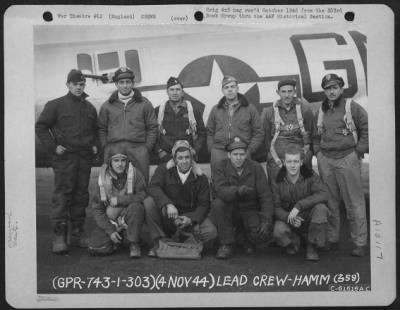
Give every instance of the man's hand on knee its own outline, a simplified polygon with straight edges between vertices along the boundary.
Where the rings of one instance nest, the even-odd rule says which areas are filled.
[[[113,207],[117,206],[118,204],[118,200],[116,196],[115,197],[111,197],[109,200],[110,206]]]
[[[176,207],[172,204],[167,204],[166,209],[167,213],[167,217],[170,219],[174,219],[175,220],[178,216],[178,211]]]
[[[298,208],[294,207],[293,208],[290,212],[288,216],[287,222],[291,225],[297,228],[301,226],[302,222],[304,221],[303,218],[302,218],[298,216],[299,212],[300,212]]]

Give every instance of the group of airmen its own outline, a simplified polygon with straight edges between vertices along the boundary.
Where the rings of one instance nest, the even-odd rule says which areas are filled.
[[[217,243],[216,259],[226,259],[234,255],[239,243],[247,254],[272,243],[285,248],[287,254],[297,254],[303,244],[306,260],[319,261],[319,250],[332,251],[338,250],[340,237],[340,203],[344,201],[353,247],[350,254],[357,257],[365,256],[368,251],[368,237],[366,209],[361,177],[361,159],[368,150],[368,118],[366,110],[353,100],[344,98],[344,80],[336,74],[329,74],[323,77],[321,85],[326,97],[316,114],[296,96],[296,81],[289,79],[279,81],[276,92],[279,100],[260,114],[239,90],[237,78],[226,75],[222,81],[222,97],[211,111],[205,127],[202,114],[184,95],[183,85],[176,77],[169,78],[166,85],[168,100],[156,109],[134,86],[134,73],[127,67],[117,69],[113,76],[116,89],[100,108],[99,115],[85,92],[85,77],[81,71],[74,69],[69,72],[66,85],[69,91],[65,96],[49,101],[36,122],[36,133],[51,155],[55,178],[51,218],[54,235],[51,252],[64,255],[71,246],[87,247],[90,255],[110,255],[124,243],[129,243],[129,257],[140,258],[144,227],[151,242],[147,256],[156,256],[160,241],[183,231],[206,245]],[[89,208],[97,227],[87,235],[84,231],[86,212],[89,202],[88,185],[94,156],[101,156],[104,162],[100,170]],[[197,154],[206,144],[210,155],[211,176],[207,176],[197,162]],[[263,143],[267,149],[266,170],[252,158]],[[149,182],[149,159],[152,152],[157,155],[160,163]],[[312,159],[315,154],[318,164],[318,173],[313,171]]]

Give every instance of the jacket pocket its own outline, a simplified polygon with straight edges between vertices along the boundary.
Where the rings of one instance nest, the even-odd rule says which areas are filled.
[[[251,129],[251,122],[250,115],[244,115],[242,116],[236,120],[235,121],[240,131],[242,131],[249,132]]]
[[[122,125],[123,121],[123,114],[110,114],[109,119],[109,125],[108,123],[109,128],[114,128]]]
[[[221,132],[217,132],[214,137],[214,145],[220,145],[225,146],[225,142],[226,144],[228,140],[228,135],[230,134],[226,131],[219,131]]]
[[[68,136],[75,136],[79,135],[79,126],[77,118],[74,114],[70,113],[64,113],[60,115],[58,128],[60,129],[62,133]]]
[[[141,142],[145,140],[145,125],[142,119],[134,118],[136,119],[130,119],[128,123],[127,132],[128,130],[127,135],[134,141]]]

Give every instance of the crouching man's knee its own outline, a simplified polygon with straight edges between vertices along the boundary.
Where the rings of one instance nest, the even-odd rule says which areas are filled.
[[[311,217],[311,221],[308,228],[308,234],[307,239],[308,243],[312,244],[318,247],[322,248],[325,246],[327,237],[327,225],[329,212],[327,206],[323,203],[319,203],[314,206],[312,210],[310,215]]]
[[[138,202],[132,202],[128,205],[125,216],[127,218],[133,217],[144,218],[144,213],[145,213],[143,204]]]
[[[150,215],[156,212],[157,214],[159,211],[159,209],[156,204],[154,200],[151,196],[147,196],[144,200],[143,202],[144,206],[145,214],[148,215],[146,214]]]
[[[217,235],[217,230],[215,226],[209,218],[207,218],[203,220],[203,221],[199,226],[198,236],[197,236],[199,240],[203,242],[203,243],[207,243],[209,241],[216,239]]]
[[[308,232],[307,239],[308,243],[312,244],[320,248],[321,248],[325,247],[326,243],[327,235],[327,223],[323,223],[319,224],[315,223],[310,223],[309,227],[308,228]]]
[[[290,237],[291,231],[290,227],[284,222],[279,220],[277,220],[274,225],[273,232],[273,236],[279,246],[286,247],[291,241]]]
[[[313,207],[310,215],[311,217],[311,223],[320,224],[327,223],[328,219],[328,216],[329,212],[327,207],[326,204],[322,203],[318,203]]]

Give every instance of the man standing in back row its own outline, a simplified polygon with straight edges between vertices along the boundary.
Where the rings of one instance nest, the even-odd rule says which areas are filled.
[[[176,77],[170,77],[167,82],[167,92],[169,100],[159,106],[157,117],[159,128],[159,138],[155,148],[161,163],[166,162],[172,158],[172,154],[171,153],[174,143],[179,140],[185,140],[189,142],[198,155],[205,142],[206,132],[201,112],[194,107],[192,103],[184,98],[184,92],[182,83]]]
[[[68,73],[67,82],[68,93],[64,96],[48,102],[36,123],[36,134],[52,156],[52,165],[54,172],[54,191],[52,201],[52,212],[51,217],[52,225],[55,235],[52,246],[53,254],[64,254],[68,252],[67,235],[71,235],[71,242],[82,247],[87,245],[83,235],[86,214],[85,210],[89,201],[88,187],[92,161],[93,157],[97,154],[96,138],[97,134],[97,113],[95,107],[86,99],[87,95],[84,91],[86,84],[86,80],[81,71],[73,69]],[[71,224],[71,231],[68,231],[68,220]]]
[[[322,179],[326,184],[329,190],[328,205],[330,213],[328,221],[328,249],[337,249],[340,235],[340,214],[339,210],[340,202],[344,201],[350,226],[350,232],[352,240],[355,245],[350,255],[361,257],[367,255],[367,224],[365,202],[361,178],[361,159],[368,150],[368,116],[366,110],[351,99],[345,99],[343,95],[344,89],[344,80],[335,74],[328,74],[322,78],[322,86],[326,97],[317,113],[313,134],[313,141],[314,151],[318,160],[318,168]]]
[[[149,174],[149,152],[153,147],[156,141],[157,135],[157,121],[152,104],[143,96],[139,90],[134,88],[134,73],[128,68],[124,67],[117,70],[113,77],[117,89],[101,107],[98,120],[99,136],[101,146],[104,151],[104,158],[109,158],[110,149],[115,148],[117,144],[128,157],[141,170],[147,185]]]
[[[259,114],[255,107],[248,102],[245,96],[239,93],[238,81],[235,77],[229,76],[225,76],[222,81],[222,90],[224,97],[219,101],[217,105],[213,107],[210,113],[207,124],[207,141],[208,149],[211,153],[211,174],[213,174],[216,168],[223,160],[228,158],[225,147],[233,137],[237,137],[249,146],[247,150],[250,156],[255,153],[262,143],[264,135],[262,126]]]
[[[267,165],[268,175],[270,180],[275,180],[280,169],[283,165],[285,149],[290,145],[302,147],[305,155],[304,162],[310,170],[312,167],[311,133],[313,128],[314,116],[310,108],[305,105],[301,100],[296,97],[296,81],[291,79],[285,79],[278,82],[277,93],[280,99],[274,103],[273,107],[264,110],[262,119],[265,131],[265,143],[268,151],[267,160]]]

